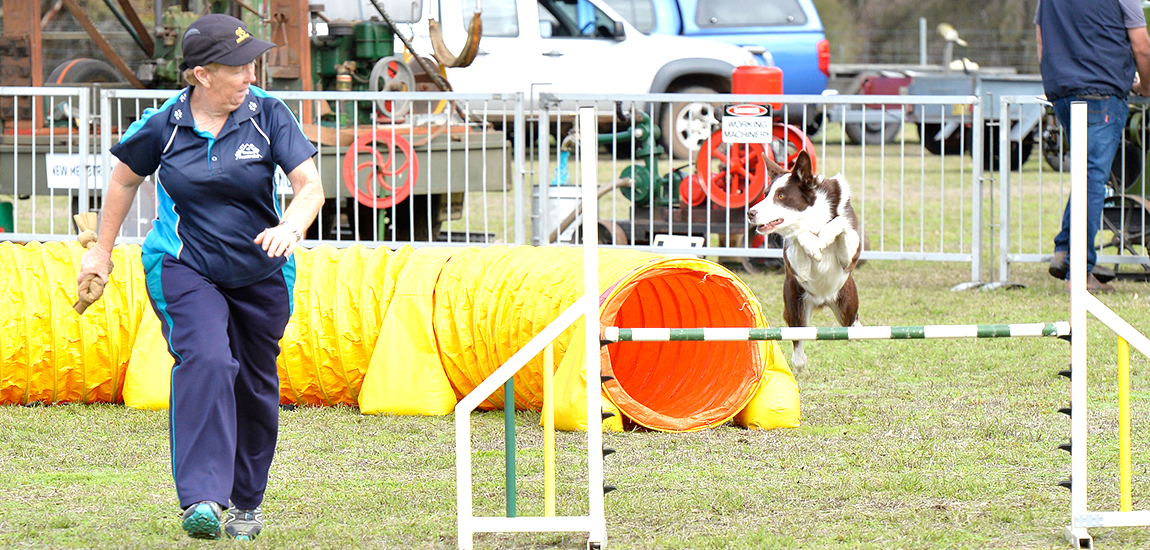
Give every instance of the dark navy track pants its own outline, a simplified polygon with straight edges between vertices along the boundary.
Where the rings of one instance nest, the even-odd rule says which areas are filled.
[[[175,363],[172,371],[169,422],[172,469],[181,508],[206,500],[249,510],[261,504],[276,444],[278,427],[279,383],[276,360],[280,350],[279,343],[290,315],[292,274],[281,270],[256,283],[238,288],[222,288],[167,254],[148,254],[143,258],[149,295]]]

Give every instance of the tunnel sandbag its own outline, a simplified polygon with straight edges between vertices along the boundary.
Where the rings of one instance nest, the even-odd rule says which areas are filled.
[[[360,394],[360,411],[365,414],[446,415],[453,411],[457,400],[439,361],[439,345],[432,322],[432,310],[441,271],[459,249],[447,248],[422,248],[412,253],[397,276],[395,290],[383,316],[380,330]],[[439,329],[467,331],[470,327],[451,326]]]
[[[22,244],[0,241],[0,263],[7,300],[0,304],[0,404],[121,402],[126,373],[142,314],[152,314],[145,295],[138,247],[120,246],[114,248],[112,256],[114,267],[104,296],[80,316],[72,307],[76,300],[76,276],[84,250],[77,241]]]
[[[384,247],[369,249],[358,245],[341,249],[323,245],[312,249],[296,248],[296,269],[293,314],[280,343],[281,353],[277,360],[281,386],[281,403],[288,404],[322,406],[342,405],[359,406],[361,387],[380,334],[383,315],[391,302],[399,274],[414,249],[409,246],[392,251]]]
[[[123,402],[128,407],[143,410],[166,410],[170,405],[170,392],[171,372],[175,361],[168,350],[167,343],[163,336],[160,322],[146,298],[143,304],[147,309],[142,314],[125,377],[123,388]]]
[[[766,343],[766,360],[767,367],[763,374],[763,380],[753,399],[734,418],[736,424],[751,429],[797,428],[800,423],[800,407],[798,386],[790,370],[780,345],[774,340]]]

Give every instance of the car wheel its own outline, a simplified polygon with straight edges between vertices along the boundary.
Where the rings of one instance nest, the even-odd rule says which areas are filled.
[[[110,64],[102,60],[87,58],[78,58],[57,66],[46,79],[46,83],[51,84],[98,83],[126,83],[126,79]]]
[[[849,141],[854,144],[861,144],[865,141],[866,144],[879,144],[884,142],[889,143],[893,142],[897,137],[902,126],[901,122],[888,122],[884,124],[879,122],[872,122],[870,123],[848,123],[843,125],[844,131]]]
[[[983,150],[983,166],[985,170],[999,170],[1001,157],[999,145],[1000,139],[998,128],[988,124],[984,129]],[[1022,139],[1021,143],[1012,141],[1008,144],[1009,155],[1009,170],[1016,171],[1027,162],[1032,152],[1036,137],[1034,131],[1031,134]]]
[[[803,128],[808,137],[815,137],[822,128],[823,122],[821,115],[809,118]]]
[[[717,104],[703,103],[673,102],[664,111],[660,126],[664,140],[675,159],[692,160],[718,126],[722,106]],[[719,92],[709,87],[700,85],[692,85],[674,90],[674,93],[711,94]]]
[[[937,135],[942,130],[942,125],[938,123],[924,123],[919,126],[920,138],[923,146],[931,153],[937,155],[948,155],[961,154],[964,147],[968,148],[971,141],[969,133],[966,129],[957,129],[944,139],[937,139]]]

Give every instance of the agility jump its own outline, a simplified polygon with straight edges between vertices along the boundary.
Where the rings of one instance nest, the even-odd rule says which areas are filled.
[[[597,346],[626,342],[678,341],[827,340],[1054,337],[1071,342],[1071,369],[1068,373],[1071,379],[1071,443],[1061,446],[1072,451],[1071,479],[1059,484],[1071,489],[1071,523],[1063,529],[1066,538],[1074,548],[1093,548],[1088,527],[1150,526],[1150,511],[1133,511],[1130,498],[1129,371],[1127,342],[1145,355],[1150,356],[1150,340],[1085,291],[1085,203],[1072,200],[1071,285],[1070,322],[982,325],[946,325],[802,328],[605,328]],[[470,466],[469,413],[478,402],[456,407],[457,427],[467,431],[457,441],[457,467],[459,471],[459,547],[470,548],[475,531],[587,531],[589,548],[599,548],[607,539],[601,487],[603,479],[600,430],[601,426],[596,410],[602,382],[595,340],[587,330],[586,370],[588,429],[588,489],[590,498],[588,515],[579,517],[483,518],[472,516]],[[1092,511],[1087,510],[1087,371],[1086,316],[1088,311],[1119,335],[1119,427],[1120,511]],[[1086,103],[1076,103],[1072,108],[1071,141],[1072,193],[1082,195],[1086,185]],[[565,326],[575,321],[581,308],[588,324],[598,317],[598,308],[591,296],[596,287],[587,285],[587,294],[565,314]],[[594,234],[595,198],[594,169],[584,171],[584,202],[592,206],[584,215],[585,234]],[[490,391],[509,379],[520,366],[512,361],[498,371],[478,389]],[[593,241],[584,244],[588,283],[593,277],[597,245]],[[534,342],[522,351],[532,355],[541,351],[544,344]],[[584,108],[579,117],[589,119],[594,113]],[[556,336],[540,333],[547,342]],[[593,134],[593,126],[587,125],[583,131]],[[553,515],[553,503],[547,507]],[[595,150],[589,142],[584,147]]]
[[[1070,335],[1070,322],[1053,322],[1051,323],[955,325],[887,326],[750,328],[627,328],[609,327],[604,329],[603,339],[604,343],[649,341],[732,341],[887,340],[922,339],[1049,337],[1065,338]]]

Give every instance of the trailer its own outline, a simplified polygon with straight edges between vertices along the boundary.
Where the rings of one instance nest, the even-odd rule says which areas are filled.
[[[1010,168],[1014,169],[1026,162],[1040,136],[1038,130],[1045,111],[1040,105],[1024,105],[1002,113],[999,98],[1003,96],[1041,96],[1044,92],[1040,75],[1018,74],[1011,69],[989,68],[969,71],[941,70],[937,68],[909,66],[905,68],[886,67],[879,71],[860,74],[857,78],[857,93],[861,95],[899,95],[907,97],[907,102],[899,104],[872,104],[860,109],[826,112],[830,121],[844,123],[844,131],[851,142],[872,144],[893,141],[905,127],[913,126],[918,128],[923,146],[935,154],[971,153],[973,116],[966,105],[934,106],[913,105],[914,96],[976,96],[982,99],[984,124],[984,168],[997,169],[999,165],[999,127],[1009,122]]]

